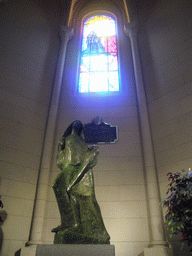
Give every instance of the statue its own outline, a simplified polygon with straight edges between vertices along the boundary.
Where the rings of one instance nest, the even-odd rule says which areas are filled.
[[[96,145],[89,148],[84,141],[83,124],[79,121],[74,121],[67,129],[59,142],[58,148],[57,163],[58,168],[60,168],[61,172],[57,177],[52,185],[55,193],[61,217],[61,225],[51,230],[56,233],[54,239],[54,244],[109,244],[110,238],[105,228],[102,218],[99,206],[95,198],[93,174],[91,169],[97,164],[97,157],[99,153],[99,149]]]

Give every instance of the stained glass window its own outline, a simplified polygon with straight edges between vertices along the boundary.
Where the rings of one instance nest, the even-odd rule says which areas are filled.
[[[112,17],[104,15],[97,15],[86,19],[83,25],[83,33],[81,55],[80,64],[79,87],[79,92],[83,93],[86,92],[94,92],[115,91],[119,91],[119,74],[117,50],[117,43],[116,22]]]

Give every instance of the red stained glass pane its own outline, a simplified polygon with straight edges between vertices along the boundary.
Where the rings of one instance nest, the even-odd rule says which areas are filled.
[[[116,36],[112,36],[108,38],[108,52],[112,54],[115,53],[115,56],[117,51]]]

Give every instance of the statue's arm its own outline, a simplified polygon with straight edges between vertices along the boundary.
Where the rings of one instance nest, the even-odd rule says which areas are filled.
[[[89,170],[88,165],[89,164],[85,164],[81,166],[81,169],[79,173],[76,177],[71,184],[70,183],[67,189],[67,192],[70,192],[72,188],[73,187],[82,179],[85,173]]]
[[[79,173],[76,177],[71,184],[70,183],[67,189],[67,192],[71,192],[69,191],[83,178],[84,174],[96,165],[97,160],[96,158],[99,153],[99,148],[95,146],[94,146],[88,150],[85,154],[85,156],[82,165],[80,167]]]
[[[62,181],[64,176],[63,171],[65,168],[69,163],[68,159],[66,159],[66,156],[65,158],[63,147],[64,149],[64,138],[62,137],[59,142],[58,147],[58,151],[57,158],[56,163],[57,161],[57,167],[63,172],[60,172],[54,181],[55,182],[51,185],[54,187],[55,187]]]

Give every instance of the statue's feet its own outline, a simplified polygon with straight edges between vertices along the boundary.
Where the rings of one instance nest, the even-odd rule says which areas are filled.
[[[52,229],[51,232],[55,232],[56,233],[60,231],[67,229],[65,228],[61,225],[57,226],[57,227]]]
[[[67,228],[61,225],[57,226],[57,227],[52,229],[51,232],[55,232],[56,233],[60,231],[64,231],[68,232],[68,231],[72,232],[76,232],[81,230],[80,225],[79,224],[75,224],[74,226]]]

